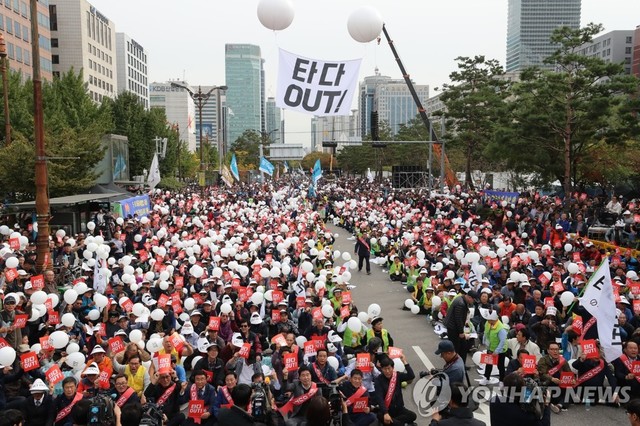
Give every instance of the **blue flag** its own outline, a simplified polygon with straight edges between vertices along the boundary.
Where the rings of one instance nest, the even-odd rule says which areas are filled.
[[[259,170],[273,177],[273,173],[275,169],[273,165],[264,157],[261,157],[260,160]]]
[[[318,159],[315,164],[313,169],[312,176],[312,180],[314,185],[318,183],[317,182],[322,176],[322,170],[320,160]]]
[[[316,192],[315,188],[313,184],[310,184],[308,190],[308,195],[307,193],[308,198],[315,198],[316,196]]]
[[[240,181],[239,172],[236,158],[235,153],[233,153],[230,165],[230,170],[233,176],[236,180]]]

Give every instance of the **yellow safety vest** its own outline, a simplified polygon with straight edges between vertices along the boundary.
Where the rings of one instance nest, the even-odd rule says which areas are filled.
[[[382,339],[383,343],[383,352],[387,352],[389,347],[388,331],[386,329],[382,329],[381,332]],[[374,337],[376,337],[372,328],[367,331],[367,343]]]

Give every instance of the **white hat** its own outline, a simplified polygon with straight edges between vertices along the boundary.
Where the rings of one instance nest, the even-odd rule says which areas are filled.
[[[232,302],[232,300],[230,296],[226,295],[222,297],[222,299],[221,303],[227,303],[231,304]]]
[[[557,314],[557,308],[551,306],[547,308],[545,315],[546,317],[547,315],[556,316]]]
[[[498,318],[498,313],[496,310],[488,309],[481,308],[480,311],[482,317],[487,320],[497,320]]]
[[[29,281],[27,281],[24,286],[24,290],[28,290],[33,288],[32,283]]]
[[[148,293],[147,293],[143,295],[142,300],[143,303],[148,306],[152,306],[156,304],[157,302],[158,301],[154,300],[152,296]]]
[[[101,345],[95,345],[93,349],[90,354],[92,355],[100,353],[107,353]]]
[[[337,348],[333,343],[329,342],[328,342],[326,346],[327,351],[333,353],[337,352]]]
[[[253,314],[252,312],[250,319],[250,323],[253,325],[257,325],[262,323],[263,322],[261,317],[260,317],[259,313],[255,312]]]
[[[266,377],[271,375],[272,373],[272,372],[271,368],[267,365],[265,365],[263,364],[261,368],[262,370],[263,375]]]
[[[240,333],[235,333],[232,335],[232,339],[231,341],[233,346],[237,347],[239,348],[243,346],[244,342]]]
[[[330,330],[328,333],[327,338],[328,342],[334,343],[338,343],[342,342],[342,338],[333,330]]]
[[[454,290],[450,290],[448,293],[449,296],[451,296],[455,297],[457,294],[458,293]]]
[[[489,288],[483,288],[480,292],[481,294],[484,293],[491,295],[492,294],[492,290]]]
[[[192,323],[189,321],[185,321],[181,328],[181,334],[186,335],[188,335],[193,334],[194,330]]]
[[[50,390],[49,389],[45,383],[40,379],[36,379],[30,387],[29,391],[32,393],[44,392],[48,392]]]
[[[100,373],[100,371],[97,364],[94,362],[90,364],[90,365],[87,369],[82,372],[82,376],[87,375],[93,375],[91,374],[99,375]]]

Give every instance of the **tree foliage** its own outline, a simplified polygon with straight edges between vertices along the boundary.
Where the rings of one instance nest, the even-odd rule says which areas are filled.
[[[244,170],[256,170],[259,166],[259,144],[268,141],[259,133],[254,130],[245,130],[231,145],[231,149],[229,154],[235,153],[239,169]],[[269,154],[265,148],[264,155]]]
[[[307,171],[313,168],[317,160],[319,159],[321,164],[322,169],[330,170],[330,162],[333,161],[333,168],[338,167],[338,163],[336,157],[332,157],[333,154],[315,151],[308,154],[302,159],[301,164],[303,170]]]

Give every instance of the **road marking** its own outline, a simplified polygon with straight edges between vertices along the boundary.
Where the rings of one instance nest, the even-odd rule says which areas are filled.
[[[475,418],[485,423],[485,425],[489,426],[491,425],[490,414],[490,408],[488,404],[484,402],[480,404],[479,403],[478,409],[473,413]]]
[[[434,368],[434,366],[419,346],[412,346],[413,349],[416,353],[427,369],[429,371]]]

